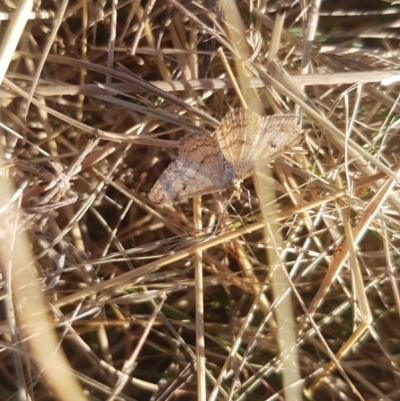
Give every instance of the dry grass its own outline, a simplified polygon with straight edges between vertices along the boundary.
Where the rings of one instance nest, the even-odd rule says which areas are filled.
[[[30,14],[32,4],[22,1],[14,11],[12,2],[1,2],[0,15],[0,125],[2,146],[1,213],[2,320],[0,366],[0,399],[71,400],[318,400],[399,400],[398,350],[400,334],[400,300],[398,289],[400,195],[398,191],[398,86],[394,78],[400,74],[398,24],[400,6],[394,2],[312,2],[290,3],[279,1],[249,9],[248,1],[210,1],[191,2],[134,0],[120,3],[38,3]],[[269,177],[264,165],[256,181],[248,179],[241,200],[231,199],[229,190],[178,204],[152,204],[146,195],[170,161],[176,157],[177,140],[189,131],[213,130],[224,115],[243,101],[265,114],[298,112],[307,135],[299,149],[276,160]],[[229,69],[236,77],[238,87],[234,89]]]

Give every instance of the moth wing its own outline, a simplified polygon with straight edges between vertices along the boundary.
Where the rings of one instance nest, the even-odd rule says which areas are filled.
[[[237,177],[243,179],[254,173],[254,162],[268,162],[278,157],[299,142],[302,136],[302,132],[300,126],[296,123],[297,117],[293,115],[276,115],[265,117],[259,115],[251,110],[235,109],[223,119],[220,127],[216,130],[216,134],[222,153],[234,171]]]
[[[171,163],[152,188],[149,194],[149,199],[154,202],[171,202],[189,199],[193,197],[207,194],[219,191],[227,187],[224,175],[224,158],[217,141],[216,138],[204,133],[192,133],[183,137],[179,145],[179,154],[177,160]]]
[[[302,140],[304,132],[298,123],[298,117],[294,115],[271,115],[273,116],[262,117],[262,127],[258,133],[252,153],[252,157],[255,162],[263,162],[267,163],[277,158],[299,143]]]

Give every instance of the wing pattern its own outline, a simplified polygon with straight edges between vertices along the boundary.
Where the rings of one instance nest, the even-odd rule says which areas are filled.
[[[250,110],[239,109],[235,109],[224,118],[221,125],[217,130],[216,133],[221,150],[224,156],[233,169],[237,178],[242,180],[254,173],[254,164],[261,162],[267,163],[272,160],[278,157],[299,142],[301,138],[301,128],[296,123],[296,116],[292,115],[276,115],[263,117]]]
[[[182,138],[179,145],[179,154],[177,160],[171,163],[161,176],[154,186],[149,194],[150,201],[159,202],[170,202],[183,200],[202,195],[219,191],[227,187],[224,172],[224,158],[216,139],[216,138],[205,133],[191,133]]]

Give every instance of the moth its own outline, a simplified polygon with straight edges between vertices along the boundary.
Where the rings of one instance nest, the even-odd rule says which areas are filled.
[[[240,185],[243,180],[254,173],[254,164],[260,162],[267,163],[276,158],[298,143],[301,139],[302,130],[297,123],[297,117],[293,115],[284,115],[262,116],[248,109],[237,108],[227,114],[223,119],[218,129],[211,134],[205,133],[191,133],[184,136],[179,143],[179,153],[177,159],[166,169],[150,191],[149,196],[150,201],[159,203],[179,201],[220,191],[232,187],[236,193],[240,193]]]

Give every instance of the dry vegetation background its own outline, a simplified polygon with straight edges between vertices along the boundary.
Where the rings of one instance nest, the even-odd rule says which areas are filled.
[[[398,290],[400,196],[398,191],[399,123],[399,44],[400,4],[394,1],[183,1],[169,0],[12,2],[0,1],[0,41],[1,223],[0,227],[2,286],[1,308],[0,399],[5,400],[361,400],[399,400],[400,302]],[[301,146],[273,162],[270,177],[264,165],[257,182],[247,178],[241,199],[230,199],[230,190],[179,203],[154,205],[147,196],[153,184],[176,155],[177,142],[187,131],[214,130],[227,111],[243,105],[243,101],[265,114],[298,113],[306,134]]]

